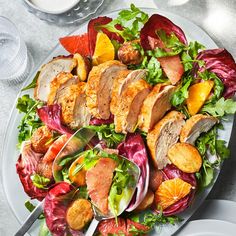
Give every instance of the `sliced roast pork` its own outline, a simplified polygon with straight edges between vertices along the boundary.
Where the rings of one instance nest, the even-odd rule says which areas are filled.
[[[141,79],[128,85],[122,93],[122,94],[119,98],[119,106],[117,107],[117,111],[115,115],[114,114],[115,131],[119,133],[121,132],[124,133],[130,132],[131,133],[135,131],[135,127],[137,127],[138,117],[139,114],[144,100],[146,98],[150,91],[150,86],[145,80]]]
[[[170,85],[166,86],[164,86],[161,84],[157,84],[152,90],[144,101],[142,106],[140,115],[139,116],[139,128],[145,132],[147,132],[152,129],[157,122],[162,118],[167,111],[171,109],[171,105],[170,100],[172,95],[175,90],[175,86]]]
[[[183,142],[189,143],[193,145],[198,137],[200,136],[200,134],[204,132],[208,132],[218,121],[218,119],[214,117],[206,115],[200,114],[198,114],[191,117],[191,118],[187,120],[181,131],[180,136],[180,141]]]
[[[147,143],[154,165],[159,169],[163,169],[169,162],[169,160],[167,154],[170,147],[178,141],[181,130],[185,122],[184,120],[184,116],[182,113],[175,111],[171,111],[155,125],[153,129],[148,133],[147,138]]]
[[[113,82],[119,72],[120,71],[126,69],[126,66],[120,62],[115,60],[111,60],[113,61],[108,61],[97,66],[93,67],[89,74],[87,85],[86,94],[87,105],[90,112],[94,117],[101,119],[109,119],[110,115],[110,111],[111,91],[113,86]]]
[[[108,215],[109,211],[108,206],[108,197],[113,178],[114,171],[117,166],[117,162],[114,160],[110,158],[100,158],[94,167],[93,167],[87,171],[86,176],[86,181],[88,192],[93,204],[100,210],[102,214],[107,215]]]
[[[74,59],[70,57],[57,57],[48,63],[42,66],[40,70],[39,75],[37,79],[37,83],[34,92],[34,97],[39,100],[46,102],[47,102],[49,93],[50,93],[50,82],[61,72],[70,72],[75,68],[77,64],[76,59]]]

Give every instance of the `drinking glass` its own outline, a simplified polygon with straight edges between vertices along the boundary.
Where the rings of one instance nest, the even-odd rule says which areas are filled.
[[[13,82],[20,82],[24,80],[27,76],[29,72],[29,58],[27,52],[27,48],[25,43],[22,39],[18,30],[14,24],[8,19],[6,17],[0,16],[0,80],[4,81]]]

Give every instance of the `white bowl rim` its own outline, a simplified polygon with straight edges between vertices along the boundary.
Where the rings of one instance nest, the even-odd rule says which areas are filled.
[[[76,0],[76,2],[70,6],[69,6],[63,10],[55,11],[51,11],[43,9],[39,7],[38,7],[29,0],[24,0],[25,3],[28,4],[28,5],[36,10],[40,11],[44,13],[56,15],[62,14],[67,12],[77,5],[80,1],[81,0]]]

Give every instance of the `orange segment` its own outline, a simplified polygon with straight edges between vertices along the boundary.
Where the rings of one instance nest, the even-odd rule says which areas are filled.
[[[77,167],[78,166],[82,164],[84,160],[84,157],[82,156],[80,157],[73,162],[69,169],[69,178],[72,182],[78,186],[85,186],[86,184],[86,170],[83,168],[75,173],[75,171]]]
[[[167,180],[163,182],[162,183],[158,189],[155,194],[155,203],[161,206],[163,210],[177,202],[181,199],[183,198],[190,193],[192,186],[188,183],[179,178],[177,178],[173,179]]]
[[[111,41],[107,35],[103,33],[99,32],[97,35],[96,43],[93,57],[92,58],[93,65],[98,65],[105,62],[110,60],[114,60],[115,56],[115,50],[113,45]]]
[[[210,80],[202,82],[192,85],[189,89],[189,96],[186,101],[187,105],[190,115],[194,115],[198,113],[198,112],[201,108],[207,99],[214,85],[214,82]]]

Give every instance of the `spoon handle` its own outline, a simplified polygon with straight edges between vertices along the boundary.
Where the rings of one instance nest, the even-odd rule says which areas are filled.
[[[94,233],[99,223],[99,220],[98,220],[94,218],[92,222],[91,222],[89,227],[86,232],[85,236],[92,236]]]

